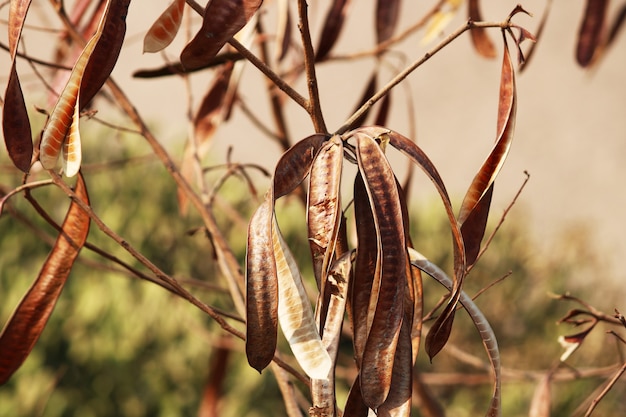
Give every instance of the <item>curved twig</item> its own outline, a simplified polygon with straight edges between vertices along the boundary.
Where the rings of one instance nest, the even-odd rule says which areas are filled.
[[[12,196],[17,194],[24,190],[28,190],[43,186],[50,185],[53,183],[52,180],[40,180],[42,181],[37,181],[23,184],[23,185],[17,187],[10,191],[0,198],[0,215],[2,214],[4,206],[6,203]]]
[[[401,82],[414,71],[433,56],[465,32],[472,29],[479,28],[496,28],[507,29],[514,26],[509,20],[502,22],[478,22],[468,21],[449,35],[432,49],[424,54],[422,58],[418,59],[397,75],[376,93],[359,108],[334,134],[342,134],[346,132],[352,124],[371,108],[374,104],[384,97],[388,92]]]
[[[477,328],[490,361],[494,374],[494,386],[491,403],[486,416],[501,416],[501,361],[496,337],[494,332],[486,317],[484,315],[472,300],[465,292],[461,291],[459,301],[468,313]],[[432,263],[421,254],[412,248],[408,248],[411,264],[431,276],[450,291],[453,289],[453,281],[436,265]]]

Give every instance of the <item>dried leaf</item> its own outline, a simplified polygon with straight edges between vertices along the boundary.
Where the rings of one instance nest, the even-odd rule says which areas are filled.
[[[323,288],[329,267],[335,254],[335,247],[341,219],[341,209],[340,190],[343,155],[343,144],[339,136],[334,136],[326,142],[319,151],[311,168],[310,174],[307,211],[308,239],[313,261],[313,267],[318,289]]]
[[[11,57],[11,68],[4,97],[2,125],[5,143],[9,156],[16,167],[24,172],[29,172],[33,151],[30,123],[16,67],[16,60],[17,48],[23,27],[24,21],[30,5],[31,0],[15,0],[10,2],[8,29],[9,52]]]
[[[218,125],[224,120],[232,104],[232,100],[226,101],[227,98],[231,98],[234,94],[229,90],[236,86],[231,86],[231,82],[234,66],[234,62],[228,62],[222,67],[218,71],[209,90],[203,99],[195,116],[193,121],[194,127],[194,135],[200,144],[206,142],[213,134]]]
[[[465,250],[459,225],[453,212],[449,197],[441,179],[433,164],[414,142],[396,132],[390,131],[380,131],[380,128],[371,127],[359,129],[373,133],[379,129],[379,135],[386,135],[391,145],[405,154],[424,171],[434,184],[439,192],[448,216],[453,238],[455,288],[453,292],[448,305],[431,330],[426,341],[427,350],[432,357],[444,346],[451,329],[454,309],[461,293],[462,284],[466,271]]]
[[[335,45],[343,26],[348,9],[351,3],[351,0],[333,0],[333,4],[327,14],[325,20],[316,54],[315,60],[319,62],[324,60]]]
[[[376,409],[385,401],[390,388],[393,366],[404,309],[404,297],[407,280],[406,267],[408,256],[406,252],[406,241],[399,196],[394,174],[379,144],[372,138],[364,134],[355,134],[358,164],[365,183],[373,212],[380,246],[381,278],[378,294],[372,293],[370,304],[370,310],[375,302],[375,312],[365,347],[361,372],[361,389],[365,403],[372,409]]]
[[[324,294],[329,294],[329,299],[321,334],[323,346],[327,351],[332,361],[331,369],[335,367],[345,312],[352,265],[354,258],[354,251],[347,251],[334,262],[330,269],[324,290]],[[335,379],[331,376],[328,380],[311,380],[311,395],[314,403],[321,416],[325,412],[329,415],[336,415]]]
[[[413,363],[415,363],[417,358],[422,337],[423,331],[423,285],[421,271],[415,268],[411,268],[410,276],[413,282],[413,294],[412,298],[413,304],[413,311],[411,335],[413,358]]]
[[[80,114],[79,111],[78,106],[74,106],[74,111],[72,116],[72,120],[67,135],[63,144],[63,148],[62,167],[67,176],[71,177],[77,174],[80,168],[82,154],[80,136],[78,127]]]
[[[272,238],[274,255],[278,280],[278,317],[281,328],[297,361],[308,376],[314,379],[328,379],[332,368],[332,361],[327,351],[323,345],[315,323],[312,309],[302,282],[302,277],[296,262],[282,236],[275,218],[273,216]]]
[[[473,265],[480,250],[480,245],[485,231],[493,190],[493,184],[508,155],[512,142],[515,123],[516,107],[516,95],[514,71],[505,39],[505,44],[500,86],[496,142],[491,152],[474,178],[462,203],[458,218],[465,246],[467,266]]]
[[[396,28],[400,11],[400,6],[401,0],[377,0],[376,9],[376,27],[377,43],[381,43],[391,38]]]
[[[604,26],[604,22],[609,3],[609,0],[587,0],[586,7],[582,22],[579,30],[577,47],[576,52],[576,57],[577,61],[582,67],[586,67],[590,65],[601,43],[601,37]]]
[[[535,390],[531,401],[529,417],[550,417],[551,399],[551,373],[548,371],[540,381]]]
[[[355,379],[349,392],[348,396],[344,410],[344,416],[349,417],[369,417],[369,409],[363,400],[361,392],[360,383],[360,377],[357,375],[356,379]]]
[[[322,134],[314,134],[296,143],[283,154],[276,165],[273,182],[273,191],[275,200],[293,191],[304,179],[309,173],[311,165],[314,159],[322,145],[326,141],[327,137]]]
[[[314,158],[326,137],[322,135],[312,135],[298,142],[283,154],[276,166],[272,186],[264,201],[254,214],[248,226],[246,262],[246,353],[249,364],[260,372],[271,362],[276,348],[278,320],[278,280],[275,257],[273,247],[272,224],[274,216],[274,200],[293,191],[307,176]]]
[[[267,198],[256,211],[249,222],[247,239],[246,268],[246,341],[245,345],[247,358],[250,366],[260,372],[270,363],[276,350],[278,318],[278,281],[276,263],[274,258],[272,230],[273,206],[270,193]]]
[[[13,313],[0,334],[0,385],[4,384],[21,365],[28,356],[44,329],[58,299],[73,265],[88,236],[90,220],[89,216],[80,208],[76,202],[72,202],[62,226],[62,230],[55,243],[38,276]],[[79,174],[75,189],[76,196],[85,203],[89,205],[89,199],[83,178]]]
[[[246,25],[262,4],[262,0],[212,0],[206,5],[202,26],[196,35],[183,50],[180,57],[182,65],[188,70],[200,67],[215,57],[221,48],[238,32]]]
[[[322,342],[334,361],[336,358],[341,332],[348,293],[348,289],[352,270],[352,263],[355,258],[355,251],[348,251],[344,253],[332,264],[328,274],[327,287],[331,295],[326,320],[325,319],[322,335]]]
[[[161,51],[171,43],[177,34],[181,24],[185,4],[185,0],[174,0],[157,19],[149,29],[144,38],[143,52],[153,53]]]
[[[14,59],[13,61],[4,98],[3,109],[2,126],[5,143],[9,156],[16,167],[24,172],[28,172],[30,168],[33,151],[33,145],[31,135],[31,127],[20,83],[16,69],[16,64]]]
[[[377,417],[410,417],[411,413],[412,381],[413,368],[411,334],[411,317],[405,316],[401,329],[393,369],[390,392],[384,403],[377,410]]]
[[[80,105],[79,110],[85,109],[102,87],[109,77],[118,59],[126,33],[126,18],[128,11],[130,0],[110,0],[104,18],[103,28],[101,21],[98,31],[101,30],[101,33],[85,69],[80,88]]]
[[[444,309],[430,329],[426,337],[425,344],[426,353],[427,353],[431,361],[442,350],[449,338],[452,328],[455,316],[456,306],[458,299],[451,299],[451,301],[447,303]]]
[[[81,161],[80,146],[80,138],[78,127],[80,105],[85,104],[94,96],[107,78],[117,58],[114,49],[119,46],[111,42],[118,42],[119,35],[112,33],[123,25],[129,1],[112,0],[100,22],[97,31],[89,41],[75,64],[69,79],[52,112],[43,133],[40,148],[40,160],[44,169],[54,169],[62,147],[66,147],[63,153],[64,171],[69,178],[79,171]],[[81,96],[84,91],[89,96],[85,98]]]
[[[493,194],[494,184],[492,183],[487,189],[481,197],[474,208],[469,214],[465,220],[461,225],[461,232],[463,236],[465,247],[467,263],[468,267],[474,264],[480,251],[481,245],[485,232]]]
[[[402,321],[411,323],[409,336],[411,341],[412,349],[412,364],[415,364],[417,357],[421,340],[423,323],[423,289],[421,271],[417,268],[413,268],[407,256],[406,270],[407,268],[407,289],[405,297],[405,317]],[[406,241],[407,239],[407,247],[414,248],[410,234],[410,225],[406,194],[396,178],[397,186],[400,198]]]
[[[484,57],[489,58],[496,58],[496,50],[492,41],[491,41],[485,28],[473,28],[470,33],[473,44],[477,52]],[[469,0],[469,8],[468,6],[469,19],[474,22],[482,21],[480,10],[479,0]]]
[[[454,213],[450,199],[442,179],[434,165],[423,151],[411,140],[396,132],[387,130],[385,134],[389,137],[389,144],[410,158],[427,176],[433,183],[439,194],[445,209],[451,229],[453,240],[453,246],[455,273],[455,283],[465,272],[465,257],[463,241],[458,222]]]
[[[562,362],[566,361],[572,353],[578,349],[584,341],[585,339],[594,328],[597,323],[597,319],[593,319],[588,327],[584,330],[578,333],[559,337],[558,340],[561,345],[566,351],[561,355],[560,360]]]
[[[8,33],[9,51],[12,60],[14,60],[17,52],[17,48],[20,38],[27,12],[31,3],[31,0],[11,0],[10,3],[8,27]]]
[[[46,169],[53,169],[55,166],[62,149],[69,135],[73,136],[74,146],[81,141],[78,131],[78,105],[80,85],[86,64],[99,36],[96,34],[88,43],[82,53],[75,65],[70,78],[67,83],[52,112],[43,133],[40,148],[40,159],[42,166]],[[64,168],[66,166],[70,171],[65,170],[65,174],[70,177],[76,174],[80,166],[80,161],[81,157],[79,153],[70,161],[65,160]]]
[[[351,291],[351,301],[353,340],[357,367],[362,369],[362,360],[369,331],[375,310],[370,308],[370,300],[372,293],[377,294],[379,289],[381,276],[380,263],[380,250],[374,217],[370,202],[361,173],[357,173],[354,184],[354,211],[357,239],[357,246],[353,281]]]

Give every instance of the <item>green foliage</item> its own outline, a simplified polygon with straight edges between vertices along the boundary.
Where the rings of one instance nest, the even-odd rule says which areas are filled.
[[[41,414],[48,416],[80,416],[122,415],[126,416],[191,415],[197,411],[214,344],[220,342],[213,323],[201,312],[181,299],[154,285],[129,276],[114,265],[84,248],[79,262],[74,269],[44,333],[25,364],[0,392],[0,416],[29,416]],[[161,167],[149,160],[126,164],[120,169],[97,172],[87,166],[92,205],[109,225],[162,269],[183,278],[193,277],[213,287],[207,290],[197,289],[198,296],[208,304],[230,310],[213,261],[211,244],[203,232],[189,233],[200,225],[194,216],[183,217],[179,214],[174,184]],[[25,217],[23,222],[4,215],[0,221],[0,291],[3,301],[0,307],[2,322],[6,321],[44,262],[55,232],[45,224],[24,199],[13,198],[11,211]],[[67,207],[56,207],[61,196],[52,186],[33,190],[32,196],[59,221]],[[92,227],[89,242],[140,269],[125,253],[96,228]],[[97,152],[100,158],[111,161],[136,157],[142,150],[122,151],[114,146]],[[224,191],[243,201],[244,192],[228,185]],[[234,246],[242,258],[245,251],[245,240],[239,239],[239,244]],[[29,224],[47,236],[45,240],[29,232]],[[229,384],[242,389],[246,385],[231,377]],[[271,396],[280,404],[280,395],[274,391]],[[249,369],[241,369],[236,375],[251,373]]]
[[[223,342],[212,321],[194,307],[153,284],[130,277],[88,250],[84,249],[44,333],[25,364],[0,392],[0,416],[96,416],[109,415],[142,416],[192,415],[197,413],[215,346]],[[546,294],[567,289],[567,278],[577,270],[578,264],[556,252],[539,263],[531,261],[535,247],[520,220],[506,223],[467,280],[466,289],[471,294],[511,271],[511,275],[476,300],[490,320],[499,338],[505,368],[517,370],[538,370],[548,368],[562,353],[556,337],[570,329],[558,328],[555,322],[567,308]],[[215,270],[210,242],[201,231],[190,234],[199,224],[197,217],[179,215],[175,187],[162,168],[148,160],[88,175],[92,204],[111,227],[167,272],[176,273],[179,278],[192,277],[214,285],[217,289],[193,291],[206,303],[232,311],[219,288],[224,286]],[[48,243],[27,230],[27,224],[4,216],[0,222],[0,291],[3,296],[0,312],[3,323],[38,272],[49,249]],[[276,381],[268,371],[260,375],[246,366],[240,341],[233,340],[227,378],[222,388],[221,411],[224,416],[271,416],[284,409]],[[444,267],[451,265],[450,243],[443,214],[436,203],[413,220],[411,233],[417,247]],[[430,388],[454,415],[476,415],[482,412],[477,396],[489,397],[489,386],[434,385]],[[281,207],[279,218],[285,235],[308,278],[311,274],[307,242],[302,239],[301,204],[294,198]],[[568,415],[599,381],[587,380],[558,384],[554,415]],[[481,370],[460,362],[444,350],[431,366],[422,351],[416,367],[434,382],[440,373],[482,374]],[[532,381],[515,381],[516,389],[505,389],[504,415],[525,415],[534,386]],[[450,342],[483,359],[479,340],[470,321],[460,311]],[[220,196],[243,212],[250,211],[247,186],[236,180],[229,180]],[[39,204],[60,218],[66,208],[56,206],[60,193],[49,186],[32,191]],[[12,208],[51,238],[54,234],[24,199],[12,199]],[[127,256],[94,226],[88,241],[122,258]],[[445,292],[435,281],[425,279],[426,307],[431,308]],[[113,147],[114,151],[99,150],[100,157],[111,160],[138,156],[142,150],[128,151]],[[228,230],[235,239],[238,258],[243,258],[245,243],[240,225],[232,223]],[[603,363],[604,346],[585,351],[585,363]],[[340,361],[349,369],[353,346],[347,339],[341,345]],[[624,412],[619,400],[604,403],[606,413]],[[563,251],[579,251],[583,241],[564,241]],[[340,398],[346,395],[351,379],[338,379]],[[618,398],[620,390],[616,389],[612,398]],[[140,191],[147,193],[139,200]]]

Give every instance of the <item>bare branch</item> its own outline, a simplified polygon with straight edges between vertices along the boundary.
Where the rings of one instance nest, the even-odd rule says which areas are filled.
[[[468,21],[449,35],[421,58],[417,60],[396,76],[377,92],[350,117],[334,134],[342,134],[346,132],[356,119],[357,120],[377,102],[381,99],[392,89],[400,83],[414,71],[462,34],[469,30],[476,28],[496,28],[507,29],[513,26],[509,20],[500,23],[492,22],[476,22]]]
[[[310,115],[315,128],[316,133],[328,133],[322,114],[315,69],[315,54],[313,48],[309,29],[308,16],[308,6],[306,0],[298,0],[299,22],[298,26],[301,34],[302,42],[304,49],[304,61],[307,84],[309,92],[309,100],[306,108]]]

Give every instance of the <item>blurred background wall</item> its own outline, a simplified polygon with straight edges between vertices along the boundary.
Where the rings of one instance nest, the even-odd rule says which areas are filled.
[[[623,209],[626,199],[623,184],[626,178],[626,90],[624,76],[626,53],[624,33],[593,69],[585,70],[577,66],[574,55],[578,27],[584,10],[584,1],[554,1],[545,30],[529,66],[518,78],[518,119],[513,149],[497,184],[492,214],[493,220],[505,209],[528,172],[531,179],[510,216],[525,217],[530,232],[537,238],[537,253],[556,250],[556,236],[570,235],[586,238],[612,272],[608,278],[618,283],[626,277],[620,262],[626,251]],[[499,31],[493,30],[489,33],[498,46],[499,57],[491,61],[479,57],[471,46],[468,34],[463,35],[409,77],[410,89],[415,92],[414,113],[407,109],[406,97],[401,90],[395,91],[388,126],[406,134],[411,134],[410,118],[415,124],[417,141],[437,165],[452,195],[460,199],[493,143],[500,67],[501,44]],[[164,142],[181,149],[187,128],[184,124],[187,98],[182,81],[173,77],[152,81],[133,79],[131,74],[137,69],[161,66],[165,59],[175,61],[185,38],[182,32],[165,54],[142,54],[142,38],[148,27],[167,5],[169,0],[133,0],[129,11],[127,39],[113,77],[125,90]],[[329,129],[337,128],[354,108],[361,94],[360,89],[375,64],[373,59],[363,59],[358,72],[350,61],[325,64],[319,71],[323,105]],[[233,159],[242,162],[260,160],[270,169],[280,153],[275,145],[257,135],[247,119],[236,112],[234,121],[217,132],[213,152],[213,159],[222,160],[228,147],[233,146]],[[345,29],[334,54],[347,54],[371,48],[374,43],[373,24],[373,0],[353,1]],[[395,48],[397,54],[388,56],[388,74],[422,56],[436,41],[423,45],[423,31],[409,37]],[[258,97],[258,108],[267,107],[267,97],[256,83],[263,77],[249,65],[245,70],[246,80],[239,92],[247,99]],[[504,20],[519,0],[483,0],[483,20],[498,21]],[[28,53],[46,59],[51,59],[49,33],[29,30],[26,43]],[[519,15],[513,20],[535,33],[547,0],[524,0],[522,4],[534,17]],[[400,31],[421,16],[434,2],[404,1]],[[312,126],[301,109],[293,108],[289,116],[292,121],[292,137],[297,138],[312,134]],[[52,23],[50,3],[32,2],[29,24]],[[329,5],[329,1],[311,1],[310,11],[314,41]],[[193,101],[200,100],[212,78],[210,71],[193,77]],[[426,183],[418,180],[413,194],[417,202],[433,198],[434,190]],[[8,54],[0,52],[0,79],[4,84],[8,70]],[[449,32],[465,22],[465,8],[461,10],[444,31]],[[613,16],[623,2],[613,1],[609,15]],[[267,15],[267,31],[272,32],[272,16]],[[26,71],[27,64],[20,60],[19,67]],[[305,92],[301,80],[296,87]],[[29,84],[27,76],[23,82],[28,89]]]

